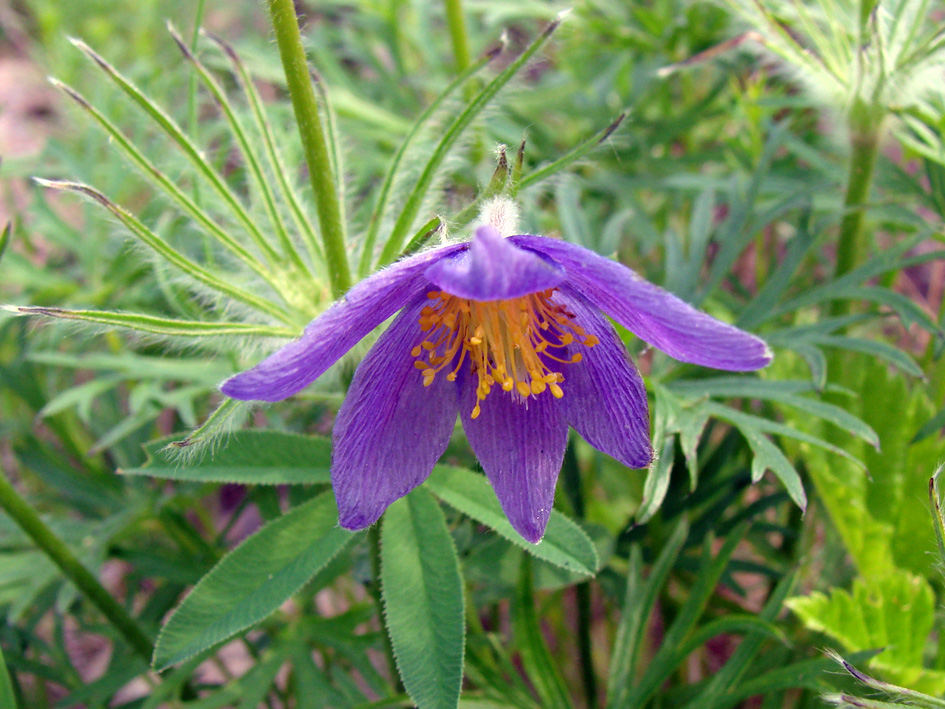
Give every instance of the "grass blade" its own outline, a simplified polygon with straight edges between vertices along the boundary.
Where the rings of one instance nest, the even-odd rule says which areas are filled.
[[[263,203],[268,217],[282,245],[284,252],[300,272],[309,273],[308,268],[302,260],[289,234],[276,204],[273,192],[265,176],[247,137],[246,132],[236,116],[224,91],[205,67],[190,50],[172,25],[168,22],[168,30],[183,55],[193,66],[204,84],[213,96],[224,115],[232,133],[236,140],[253,180],[263,199]]]
[[[233,212],[260,250],[271,263],[278,263],[280,259],[237,197],[227,185],[223,179],[202,156],[201,152],[190,140],[172,118],[147,98],[139,89],[103,58],[82,41],[74,38],[69,41],[98,65],[114,83],[146,113],[179,147],[201,175],[205,178]]]
[[[476,117],[508,82],[516,75],[547,41],[564,19],[566,13],[562,13],[504,70],[479,93],[473,99],[447,129],[406,200],[402,211],[394,226],[380,257],[378,266],[384,266],[395,260],[401,251],[403,243],[419,212],[436,174],[454,145]]]
[[[454,91],[479,72],[501,52],[504,45],[500,44],[493,50],[486,54],[460,74],[449,84],[419,116],[402,142],[392,160],[378,193],[361,253],[358,271],[362,278],[371,273],[375,245],[396,177],[400,171],[400,167],[409,148],[443,103]]]
[[[143,242],[167,261],[186,274],[214,290],[278,319],[286,323],[292,323],[292,318],[280,308],[268,300],[258,297],[219,278],[196,264],[171,246],[163,239],[149,229],[133,215],[111,201],[100,192],[86,184],[33,178],[38,184],[52,189],[73,191],[91,198],[109,211]]]
[[[22,315],[37,315],[60,319],[76,320],[152,334],[173,337],[201,337],[243,335],[263,337],[277,337],[292,338],[298,336],[299,332],[290,328],[249,323],[187,321],[136,313],[126,313],[89,310],[71,310],[40,306],[22,306],[0,305],[0,309]]]
[[[301,198],[286,176],[292,174],[285,166],[277,149],[272,129],[263,107],[263,103],[252,79],[244,64],[232,46],[216,35],[204,31],[207,37],[217,44],[230,61],[243,91],[247,98],[258,129],[262,136],[270,166],[271,172],[276,176],[283,198],[288,205],[297,229],[301,235],[310,253],[313,263],[320,264],[324,257],[315,229],[301,205]]]
[[[625,697],[623,702],[615,702],[612,707],[627,709],[644,706],[676,668],[683,658],[678,657],[677,652],[683,641],[693,630],[706,605],[728,564],[730,558],[749,526],[745,523],[733,530],[726,539],[715,558],[711,557],[711,538],[707,538],[702,558],[701,569],[694,586],[690,590],[688,598],[665,635],[660,647],[639,683]]]
[[[519,583],[513,600],[512,613],[513,632],[520,650],[522,663],[527,677],[532,682],[539,697],[542,706],[566,709],[573,706],[567,687],[553,660],[544,638],[536,611],[531,562],[529,555],[523,555]]]
[[[244,248],[231,236],[192,199],[150,161],[140,151],[114,124],[73,88],[55,79],[50,79],[51,84],[62,91],[91,116],[108,135],[111,140],[140,171],[145,177],[165,193],[182,210],[255,272],[272,284],[274,280],[269,272],[258,260],[255,255]]]
[[[712,678],[696,699],[689,703],[685,709],[712,709],[723,703],[722,699],[738,682],[748,669],[767,635],[763,630],[747,633],[726,663]],[[795,574],[791,573],[784,576],[766,603],[760,614],[753,619],[769,623],[774,621],[781,609],[785,599],[793,587]]]
[[[643,566],[641,552],[637,546],[633,546],[628,572],[626,593],[612,653],[607,684],[607,707],[627,706],[626,696],[630,689],[637,670],[637,666],[645,651],[644,644],[652,611],[685,542],[688,535],[688,525],[683,518],[673,531],[652,568],[649,576],[644,583],[642,576]]]
[[[564,155],[545,166],[531,172],[525,177],[518,181],[513,179],[513,189],[510,196],[514,197],[518,191],[526,189],[539,183],[560,172],[584,157],[589,153],[607,140],[620,126],[626,117],[626,113],[621,113],[611,124],[574,148]]]

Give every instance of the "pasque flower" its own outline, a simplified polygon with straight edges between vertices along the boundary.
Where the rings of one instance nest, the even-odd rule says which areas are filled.
[[[540,541],[549,517],[570,426],[597,449],[636,469],[652,462],[647,399],[641,377],[603,312],[649,343],[681,361],[732,371],[754,370],[769,364],[772,355],[762,340],[708,316],[617,263],[579,246],[532,234],[503,237],[493,226],[482,226],[469,243],[446,246],[404,259],[361,282],[305,329],[304,334],[257,365],[223,383],[222,392],[234,399],[276,401],[289,397],[316,379],[361,339],[396,312],[401,311],[360,364],[335,423],[332,477],[342,527],[358,530],[374,523],[391,503],[422,483],[446,448],[458,413],[467,437],[514,528],[529,542]]]

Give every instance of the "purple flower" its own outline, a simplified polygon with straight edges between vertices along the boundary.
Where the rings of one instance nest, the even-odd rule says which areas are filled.
[[[222,392],[238,400],[279,401],[302,390],[384,320],[401,311],[359,366],[335,424],[332,475],[341,526],[352,530],[370,526],[395,501],[423,482],[446,448],[458,413],[468,439],[514,528],[526,539],[535,543],[542,537],[552,505],[570,425],[594,447],[632,468],[645,468],[652,462],[647,399],[641,377],[602,311],[647,342],[681,361],[732,371],[754,370],[768,365],[772,356],[762,340],[710,317],[615,262],[576,245],[528,234],[504,238],[493,227],[483,226],[469,243],[447,246],[404,259],[361,282],[305,329],[304,334],[257,365],[223,383]]]

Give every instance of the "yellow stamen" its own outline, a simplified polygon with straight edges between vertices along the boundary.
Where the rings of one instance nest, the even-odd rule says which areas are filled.
[[[554,398],[562,398],[565,392],[560,385],[566,379],[560,369],[565,365],[581,362],[583,355],[572,350],[575,344],[590,348],[600,343],[598,337],[588,334],[574,322],[574,314],[553,299],[555,288],[513,299],[492,301],[476,301],[460,298],[439,290],[426,293],[430,303],[421,310],[419,325],[427,338],[411,350],[417,369],[421,371],[424,386],[429,386],[440,372],[449,367],[445,375],[448,381],[455,381],[459,371],[468,355],[471,369],[478,378],[475,407],[471,413],[473,420],[481,414],[480,404],[496,385],[523,401],[548,391]]]

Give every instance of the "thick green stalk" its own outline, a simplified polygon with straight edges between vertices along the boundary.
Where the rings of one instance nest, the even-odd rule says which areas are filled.
[[[852,141],[852,151],[849,168],[848,179],[844,201],[844,212],[840,227],[835,273],[835,277],[843,276],[858,265],[863,251],[862,226],[865,204],[872,180],[878,148],[878,134],[874,131],[866,134],[854,135]]]
[[[461,0],[445,0],[447,22],[449,29],[455,64],[455,70],[457,74],[461,73],[470,65],[471,57],[463,10]]]
[[[0,505],[20,528],[28,535],[41,550],[79,590],[82,594],[98,608],[113,626],[125,639],[137,654],[150,664],[153,653],[153,643],[141,627],[109,593],[92,574],[42,520],[33,508],[12,486],[4,473],[0,470]]]
[[[839,278],[856,268],[862,259],[864,241],[862,232],[863,218],[873,176],[879,145],[880,126],[882,117],[875,108],[858,98],[851,111],[849,122],[851,146],[851,153],[838,242],[834,278]],[[832,315],[839,316],[850,313],[853,305],[851,300],[834,301]]]
[[[340,297],[351,287],[351,277],[345,246],[345,231],[336,180],[333,174],[327,141],[323,128],[304,50],[297,18],[292,0],[269,0],[270,14],[303,147],[315,196],[319,221],[332,291],[335,297]]]

